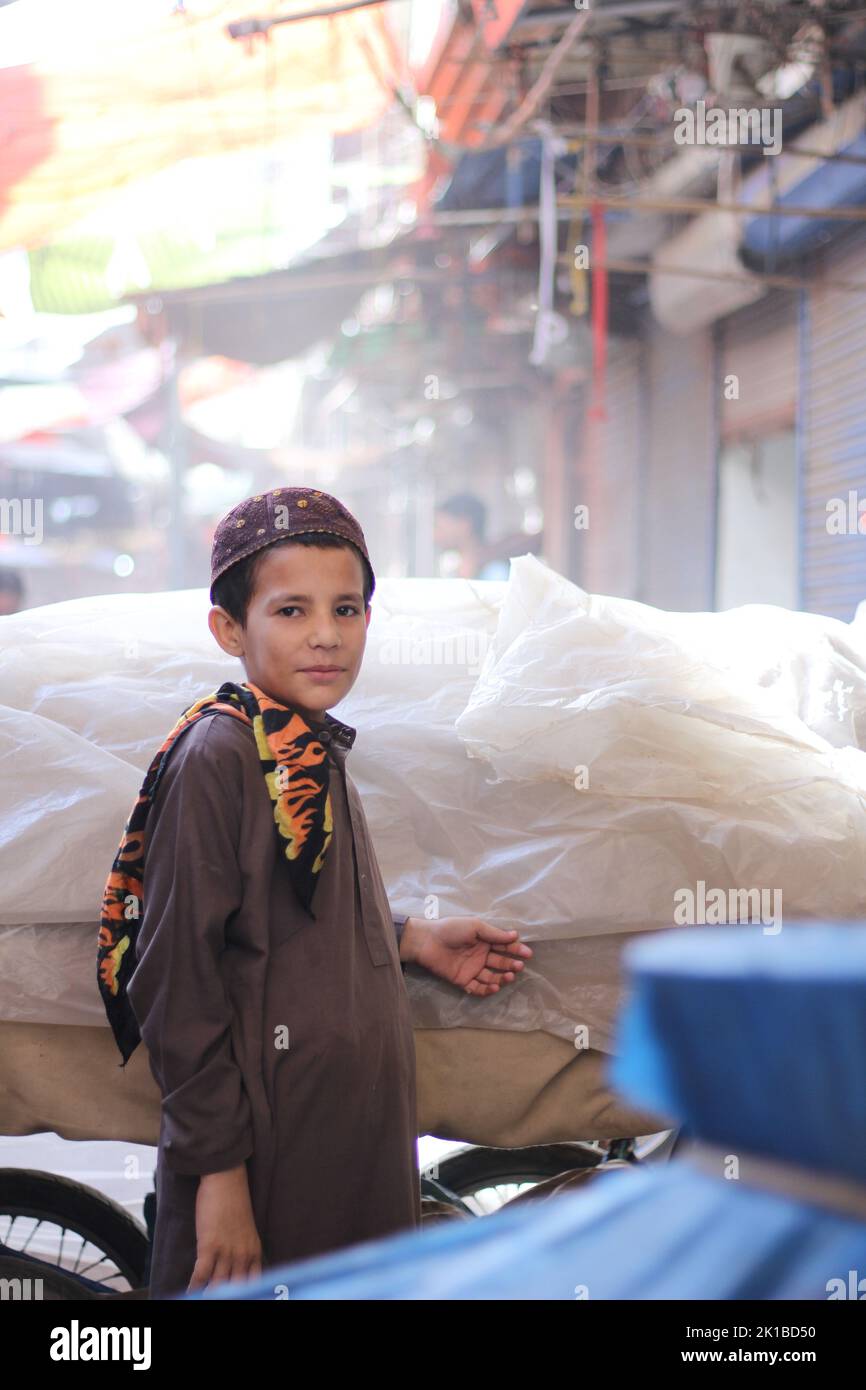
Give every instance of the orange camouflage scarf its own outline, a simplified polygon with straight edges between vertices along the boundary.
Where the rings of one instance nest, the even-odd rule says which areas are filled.
[[[147,818],[174,743],[196,720],[222,712],[252,725],[268,792],[273,803],[277,834],[300,900],[315,921],[310,905],[333,833],[333,821],[326,750],[302,715],[273,700],[251,682],[238,683],[226,682],[217,690],[197,701],[183,713],[154,756],[128,820],[104,890],[97,954],[97,979],[104,1006],[125,1065],[142,1038],[125,989],[136,964],[135,946],[143,910],[144,862]]]

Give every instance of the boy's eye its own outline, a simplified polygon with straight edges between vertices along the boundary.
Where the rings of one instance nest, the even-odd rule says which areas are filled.
[[[340,612],[345,611],[357,615],[360,611],[356,606],[349,604],[339,605],[337,611]],[[296,605],[287,605],[278,610],[279,613],[286,613],[290,611],[301,611]]]

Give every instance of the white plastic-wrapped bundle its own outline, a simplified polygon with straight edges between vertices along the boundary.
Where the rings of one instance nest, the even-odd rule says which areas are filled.
[[[835,620],[764,606],[749,606],[719,614],[673,614],[628,601],[589,596],[530,558],[516,563],[493,645],[456,731],[470,755],[481,758],[515,797],[527,786],[562,798],[558,820],[575,872],[546,876],[536,905],[551,938],[671,924],[675,892],[700,880],[720,889],[760,886],[779,891],[790,916],[854,916],[866,908],[866,752],[866,636]]]
[[[79,599],[22,612],[0,623],[0,764],[3,768],[0,818],[0,1021],[105,1025],[104,1009],[95,984],[95,946],[103,888],[124,826],[151,758],[183,710],[227,679],[244,680],[242,665],[222,652],[209,632],[207,590]],[[452,728],[474,684],[495,627],[505,583],[378,579],[364,667],[350,698],[334,711],[359,727],[359,736],[347,767],[363,791],[374,791],[378,813],[389,815],[390,798],[425,772],[434,801],[437,782],[456,782],[466,758]],[[447,736],[451,773],[428,755],[440,732]],[[408,840],[397,847],[401,863],[424,852]],[[372,811],[371,824],[377,844],[380,838]]]
[[[589,596],[528,555],[513,561],[509,582],[380,579],[361,676],[335,714],[359,729],[347,768],[360,788],[392,906],[415,915],[471,914],[520,931],[536,952],[523,977],[498,995],[479,1001],[417,970],[407,976],[417,1027],[540,1030],[608,1051],[619,994],[619,952],[627,935],[673,925],[675,896],[681,889],[764,889],[781,894],[784,916],[853,917],[866,911],[866,637],[862,626],[758,605],[715,615],[666,613],[633,602]],[[0,860],[0,1020],[104,1024],[93,961],[102,890],[126,819],[151,757],[183,709],[226,679],[243,679],[242,667],[221,652],[208,630],[206,590],[79,600],[28,611],[2,621],[0,748],[4,776]]]

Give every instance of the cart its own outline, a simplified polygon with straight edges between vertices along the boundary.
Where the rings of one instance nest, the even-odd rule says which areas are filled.
[[[155,1212],[155,1192],[145,1199],[145,1226],[138,1222],[120,1204],[82,1182],[40,1170],[0,1168],[0,1281],[13,1281],[19,1296],[58,1301],[146,1298],[150,1253]],[[665,1161],[676,1149],[677,1130],[608,1142],[580,1141],[512,1149],[465,1145],[420,1172],[422,1222],[450,1219],[482,1219],[553,1181],[581,1173],[599,1175],[615,1165]]]

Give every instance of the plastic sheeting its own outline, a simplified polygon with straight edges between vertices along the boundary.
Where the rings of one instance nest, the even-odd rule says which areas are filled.
[[[866,626],[758,606],[716,615],[667,613],[629,601],[589,596],[529,555],[513,561],[509,582],[380,579],[361,676],[335,714],[359,729],[348,767],[362,794],[392,907],[416,915],[472,914],[520,931],[536,951],[523,977],[496,996],[476,1000],[410,966],[407,976],[416,1027],[539,1030],[609,1053],[620,994],[620,952],[631,934],[671,926],[675,891],[704,880],[708,887],[780,890],[786,919],[818,913],[846,919],[866,910],[864,791],[866,780]],[[93,972],[101,889],[149,759],[184,707],[243,670],[218,649],[206,625],[206,590],[76,600],[7,617],[2,626],[0,733],[4,799],[0,833],[0,1019],[34,1022],[104,1023]]]
[[[570,792],[559,827],[572,872],[549,876],[543,914],[556,937],[671,924],[674,893],[685,886],[776,889],[789,916],[855,915],[866,908],[866,756],[866,627],[768,606],[748,606],[718,614],[666,613],[635,602],[587,595],[530,557],[517,562],[488,659],[455,730],[471,756],[482,758],[511,790],[546,787],[553,798]]]
[[[702,1172],[690,1158],[602,1176],[590,1187],[498,1212],[494,1217],[403,1235],[269,1271],[247,1283],[224,1284],[186,1298],[268,1299],[330,1299],[592,1299],[817,1299],[862,1297],[858,1283],[866,1260],[866,1115],[863,1060],[866,1038],[866,927],[815,925],[767,939],[744,927],[673,933],[632,944],[626,957],[634,985],[612,1074],[633,1100],[670,1110],[693,1138],[721,1143],[719,1168]],[[826,1195],[826,1177],[853,1178],[860,1215],[843,1214]],[[777,1189],[750,1181],[745,1160],[748,1154],[773,1161]],[[803,1200],[790,1194],[791,1164],[804,1171],[814,1190]],[[731,1156],[744,1160],[738,1181],[729,1181]]]

